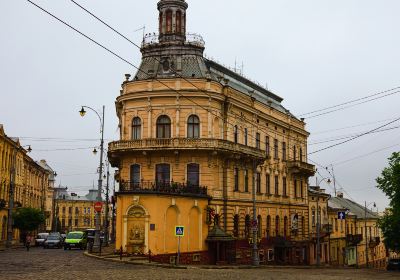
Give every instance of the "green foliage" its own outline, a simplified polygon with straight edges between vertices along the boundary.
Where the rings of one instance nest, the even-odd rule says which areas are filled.
[[[14,224],[14,226],[22,231],[31,231],[36,230],[39,226],[45,222],[45,216],[43,212],[39,209],[31,208],[21,208],[17,209],[13,216]]]
[[[389,166],[383,169],[381,176],[376,179],[376,181],[378,184],[377,188],[381,190],[388,196],[390,200],[390,204],[391,208],[386,212],[384,217],[380,219],[379,224],[382,230],[387,248],[400,253],[400,153],[395,151],[389,159]]]

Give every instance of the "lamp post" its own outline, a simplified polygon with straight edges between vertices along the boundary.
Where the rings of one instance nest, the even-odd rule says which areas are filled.
[[[319,201],[319,193],[317,196],[317,251],[317,266],[321,265],[320,264],[320,220]],[[316,183],[319,188],[322,181],[326,180],[328,181],[326,181],[329,185],[331,182],[330,178],[322,178],[318,183],[318,179],[316,176]]]
[[[14,198],[14,193],[16,177],[17,159],[17,155],[20,150],[24,147],[28,146],[27,153],[31,152],[32,150],[30,145],[23,146],[19,146],[16,142],[13,148],[14,148],[13,153],[13,161],[11,170],[9,196],[8,211],[7,230],[7,234],[6,247],[9,248],[12,246],[13,232],[13,218]]]
[[[103,150],[104,142],[104,115],[105,107],[103,104],[102,111],[102,116],[95,110],[92,108],[88,106],[82,106],[81,110],[79,112],[82,117],[84,117],[86,113],[85,108],[92,110],[98,117],[100,121],[101,144],[100,147],[100,157],[99,170],[98,185],[97,202],[102,202],[102,181],[103,159],[103,154],[104,148]],[[100,227],[101,217],[101,213],[96,211],[96,226],[94,242],[93,247],[93,251],[95,252],[99,252],[100,250],[101,243],[100,242]]]
[[[375,202],[370,202],[367,206],[367,202],[365,201],[364,218],[365,236],[365,247],[366,253],[365,251],[366,257],[366,267],[369,268],[369,262],[368,264],[369,259],[368,252],[368,243],[367,226],[367,207],[372,204],[375,208],[376,206]]]

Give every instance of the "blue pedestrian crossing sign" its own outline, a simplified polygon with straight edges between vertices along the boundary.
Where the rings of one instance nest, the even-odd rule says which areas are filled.
[[[175,236],[178,237],[183,237],[184,235],[184,226],[176,226],[175,229]]]
[[[339,211],[338,214],[338,219],[341,220],[345,220],[346,216],[345,212],[343,211]]]

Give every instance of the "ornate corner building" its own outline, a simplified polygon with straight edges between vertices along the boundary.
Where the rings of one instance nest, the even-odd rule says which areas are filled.
[[[294,116],[281,105],[283,99],[260,85],[203,56],[204,42],[200,35],[186,34],[186,19],[188,4],[183,0],[162,0],[158,3],[159,17],[159,34],[146,34],[141,48],[142,62],[138,71],[133,77],[127,74],[116,102],[116,108],[120,129],[120,140],[109,144],[109,159],[113,166],[118,168],[119,190],[117,194],[116,247],[132,254],[142,254],[151,253],[157,261],[173,261],[178,248],[178,240],[175,236],[175,226],[185,226],[185,235],[180,239],[181,262],[222,263],[247,263],[249,259],[252,230],[257,229],[260,260],[265,263],[308,263],[309,243],[308,177],[314,175],[314,166],[307,163],[307,139],[309,134],[305,129],[305,123]],[[253,188],[255,193],[257,220],[253,220],[252,201]]]

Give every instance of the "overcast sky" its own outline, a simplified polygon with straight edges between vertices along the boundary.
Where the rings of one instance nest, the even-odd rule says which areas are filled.
[[[245,75],[262,84],[284,99],[283,105],[296,115],[324,108],[400,86],[400,39],[398,29],[400,25],[400,2],[396,0],[306,0],[248,0],[189,0],[188,31],[202,34],[206,43],[206,54],[222,64],[232,67],[243,62]],[[79,115],[80,105],[88,105],[100,111],[102,104],[106,106],[105,137],[108,141],[118,139],[117,121],[114,104],[126,72],[134,74],[135,70],[44,13],[25,0],[2,0],[0,4],[0,120],[8,136],[20,137],[23,145],[31,144],[33,151],[31,155],[36,160],[44,158],[58,172],[57,183],[68,186],[70,190],[84,194],[97,180],[96,172],[99,158],[91,153],[92,148],[99,145],[99,120],[91,111],[83,119]],[[380,211],[387,206],[388,200],[375,186],[375,179],[387,163],[387,158],[400,147],[399,128],[361,137],[346,144],[310,155],[310,159],[323,166],[333,166],[338,189],[343,188],[350,197],[359,202],[376,202]],[[326,141],[364,132],[385,124],[399,116],[400,93],[395,93],[387,97],[322,116],[306,119],[307,129],[311,134],[309,141],[309,153],[341,141]],[[158,13],[156,9],[157,0],[91,1],[76,0],[138,44],[142,41],[142,31],[134,31],[146,25],[146,32],[157,32]],[[139,50],[93,19],[68,0],[35,0],[35,2],[105,45],[136,65],[140,64],[141,55]],[[331,176],[319,167],[322,177]],[[329,193],[333,192],[332,187],[322,183]],[[384,128],[398,127],[400,122],[396,122]],[[75,149],[65,151],[58,149]]]

